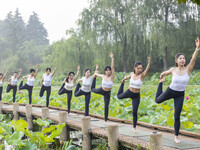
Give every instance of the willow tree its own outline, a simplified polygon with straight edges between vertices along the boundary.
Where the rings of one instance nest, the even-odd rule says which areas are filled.
[[[124,72],[127,72],[127,63],[128,57],[127,55],[129,39],[129,34],[134,34],[134,32],[130,33],[134,27],[134,22],[137,22],[135,17],[134,16],[136,15],[134,10],[136,2],[135,0],[130,1],[128,0],[109,0],[111,1],[103,0],[92,0],[90,3],[90,7],[89,9],[85,9],[82,13],[81,19],[79,20],[79,24],[83,32],[84,34],[84,32],[89,30],[93,32],[96,32],[96,39],[97,43],[104,45],[108,45],[108,49],[109,47],[116,48],[112,51],[121,51],[123,67]],[[130,35],[131,38],[134,35]],[[114,47],[113,44],[117,44]]]

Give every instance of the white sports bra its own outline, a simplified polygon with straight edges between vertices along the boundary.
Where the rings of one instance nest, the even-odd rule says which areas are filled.
[[[189,76],[187,72],[183,75],[181,75],[181,76],[177,74],[174,72],[173,71],[172,81],[169,87],[173,90],[178,91],[185,91],[185,89],[189,80],[190,77]]]
[[[15,79],[13,75],[11,78],[11,85],[17,85],[18,81],[18,79],[16,77]]]
[[[91,86],[93,79],[91,75],[90,77],[86,79],[86,77],[83,77],[83,80],[81,90],[85,92],[90,92],[91,90]]]
[[[135,81],[131,75],[130,83],[130,87],[137,89],[141,89],[143,82],[143,80],[142,82],[140,78],[136,80]]]
[[[74,86],[74,83],[72,82],[73,83],[66,82],[64,88],[69,91],[73,91],[72,90]]]
[[[111,81],[105,81],[103,77],[102,83],[102,87],[108,88],[112,88],[113,84],[113,82]]]
[[[3,85],[3,81],[1,79],[0,83],[0,87],[4,86]]]
[[[27,79],[27,85],[32,86],[33,86],[35,79],[34,75],[31,79],[30,76],[30,74]]]

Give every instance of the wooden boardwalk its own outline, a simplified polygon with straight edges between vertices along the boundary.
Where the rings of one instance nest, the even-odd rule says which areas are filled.
[[[177,149],[181,150],[185,149],[190,150],[200,150],[200,134],[181,130],[179,137],[182,143],[178,144],[174,143],[174,129],[166,127],[148,124],[142,122],[138,122],[137,129],[137,133],[133,134],[132,129],[132,125],[130,120],[126,120],[114,118],[109,118],[108,125],[118,125],[118,133],[119,137],[118,140],[119,144],[129,148],[133,149],[140,146],[140,149],[148,149],[149,145],[149,135],[153,132],[158,132],[162,133],[163,147],[164,150],[173,150]],[[60,122],[59,117],[59,112],[66,112],[67,109],[56,107],[51,107],[47,108],[42,105],[29,105],[29,108],[32,108],[31,116],[34,118],[45,118],[44,113],[42,113],[42,109],[46,111],[46,118],[51,120],[57,124]],[[89,132],[93,137],[99,138],[103,139],[108,140],[108,129],[104,122],[103,117],[95,114],[90,114],[91,126]],[[65,122],[67,126],[68,138],[70,138],[69,135],[70,129],[81,131],[82,129],[82,119],[84,116],[84,112],[80,111],[72,110],[72,113],[64,118]],[[1,101],[0,106],[0,113],[8,113],[16,115],[16,112],[20,116],[26,117],[27,115],[26,105],[22,104],[2,103]],[[18,107],[16,111],[16,106]]]

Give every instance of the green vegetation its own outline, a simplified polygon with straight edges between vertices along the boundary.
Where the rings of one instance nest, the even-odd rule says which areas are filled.
[[[16,121],[14,120],[11,121],[11,117],[7,115],[2,115],[1,113],[0,118],[0,140],[3,142],[5,143],[0,145],[1,150],[6,145],[10,146],[14,149],[19,150],[35,150],[39,148],[41,149],[48,148],[49,143],[55,142],[54,138],[60,135],[65,124],[59,125],[50,125],[50,121],[44,121],[40,119],[34,120],[34,123],[37,123],[40,127],[41,130],[33,132],[28,130],[28,125],[26,121],[21,119]],[[65,143],[65,147],[67,148],[68,147]]]
[[[159,84],[159,74],[157,73],[151,76],[147,76],[142,87],[141,92],[141,100],[138,112],[139,121],[165,126],[173,127],[174,121],[173,117],[174,109],[174,104],[173,100],[170,100],[158,105],[155,102],[155,98],[158,82]],[[186,90],[185,96],[185,100],[181,117],[181,129],[192,131],[200,133],[200,128],[199,124],[200,118],[199,114],[200,106],[200,88],[199,84],[200,80],[200,73],[193,72],[190,79],[189,84]],[[112,90],[111,94],[110,109],[109,116],[119,118],[132,120],[132,101],[129,99],[125,99],[121,100],[117,99],[117,94],[120,84],[120,82],[124,75],[124,73],[116,73],[115,84]],[[100,115],[104,115],[104,105],[103,96],[92,93],[92,97],[90,103],[90,113],[92,113]],[[65,94],[60,96],[58,93],[59,86],[55,86],[53,86],[50,101],[50,105],[53,106],[67,108],[67,97]],[[80,110],[84,111],[85,107],[85,101],[84,96],[77,98],[73,96],[71,102],[71,108],[76,110]],[[40,87],[34,88],[33,99],[32,104],[41,104],[45,105],[46,101],[45,96],[41,98],[38,95]],[[16,101],[20,103],[28,103],[28,96],[27,91],[22,90],[21,93],[17,94]],[[12,102],[12,94],[11,93],[3,95],[3,101],[8,102]],[[164,84],[164,88],[165,90],[171,81],[171,76],[168,76]],[[54,77],[54,81],[55,85],[57,83],[61,84],[62,79]],[[125,85],[125,91],[128,87],[129,83],[127,82]],[[100,84],[100,80],[98,78],[97,83]]]

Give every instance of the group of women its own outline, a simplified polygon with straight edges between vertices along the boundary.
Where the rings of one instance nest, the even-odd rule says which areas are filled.
[[[186,62],[185,55],[179,52],[175,57],[175,63],[176,67],[172,67],[167,71],[161,73],[160,78],[160,82],[157,91],[155,101],[157,103],[161,103],[172,98],[174,99],[174,116],[175,124],[174,122],[175,137],[174,141],[177,143],[180,143],[178,137],[180,126],[180,116],[182,109],[184,98],[185,89],[189,80],[190,75],[194,67],[197,56],[199,51],[200,45],[199,37],[195,40],[196,46],[195,51],[188,65],[186,66]],[[98,94],[103,95],[104,99],[104,108],[105,122],[107,122],[108,118],[111,89],[112,89],[115,75],[114,64],[114,58],[113,53],[110,53],[111,63],[111,67],[106,65],[104,74],[98,74],[98,64],[96,66],[95,74],[91,75],[91,69],[85,69],[85,76],[80,79],[77,84],[75,89],[74,96],[77,97],[84,95],[85,97],[85,116],[89,116],[89,105],[91,96],[91,92]],[[151,64],[151,57],[148,57],[148,64],[145,70],[143,72],[143,66],[141,62],[137,62],[134,66],[133,71],[130,75],[124,77],[121,84],[117,95],[118,99],[131,98],[132,100],[133,127],[133,132],[136,132],[137,117],[137,113],[140,102],[140,90],[142,86],[144,79],[147,74]],[[74,72],[70,72],[64,81],[58,93],[60,95],[67,93],[68,114],[70,113],[70,109],[72,94],[72,90],[78,77],[79,73],[80,66],[78,66],[77,69],[78,70],[76,76]],[[30,74],[23,77],[19,87],[20,90],[27,89],[29,94],[29,104],[31,104],[32,96],[33,84],[36,78],[38,72],[39,64],[35,72],[34,68],[30,70]],[[49,104],[49,99],[51,91],[51,84],[52,78],[56,70],[55,66],[52,74],[51,72],[51,68],[47,68],[45,75],[43,73],[41,90],[39,95],[42,97],[45,91],[47,92],[46,101],[47,108]],[[9,92],[13,88],[13,102],[15,102],[15,97],[17,89],[17,83],[20,77],[22,71],[21,68],[19,74],[15,71],[13,75],[9,80],[9,83],[5,92]],[[172,74],[172,81],[169,87],[163,92],[162,85],[166,76],[170,74]],[[7,70],[4,75],[0,73],[0,100],[2,99],[3,83],[7,73]],[[100,88],[96,88],[96,77],[102,78],[102,85]],[[130,84],[128,89],[124,93],[124,85],[127,79],[130,79]],[[23,86],[23,82],[26,77],[28,82]]]

